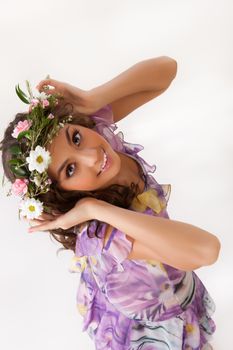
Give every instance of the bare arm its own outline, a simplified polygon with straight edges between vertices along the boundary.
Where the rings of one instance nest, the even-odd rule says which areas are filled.
[[[67,103],[71,103],[76,111],[87,115],[92,114],[107,104],[111,105],[113,112],[114,122],[119,121],[131,112],[142,105],[160,95],[167,89],[176,75],[177,69],[177,62],[173,59],[167,56],[161,56],[154,58],[144,60],[135,64],[111,80],[99,86],[89,90],[83,90],[70,84],[52,79],[45,79],[40,81],[37,87],[40,92],[44,91],[47,94],[60,94],[64,99],[64,101],[59,101],[60,105]],[[53,89],[49,88],[50,85]]]
[[[202,266],[212,264],[217,260],[221,246],[220,242],[216,236],[202,229],[187,223],[149,215],[118,207],[100,200],[94,212],[95,219],[105,222],[120,230],[133,239],[135,246],[138,241],[140,248],[145,247],[144,251],[145,255],[144,259],[154,259],[172,266],[179,269],[188,271],[193,270]]]
[[[114,123],[120,120],[135,109],[163,93],[169,86],[176,75],[177,71],[177,62],[172,58],[165,56],[148,59],[137,63],[111,80],[99,86],[94,88],[89,91],[90,98],[98,102],[101,107],[107,104],[111,104],[114,117]]]

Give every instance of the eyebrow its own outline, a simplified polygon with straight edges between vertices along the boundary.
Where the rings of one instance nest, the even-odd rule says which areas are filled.
[[[71,145],[72,141],[71,143],[71,139],[68,131],[70,127],[69,125],[65,130],[66,136],[66,138],[69,144]]]
[[[59,167],[58,172],[58,179],[60,178],[61,174],[62,171],[68,162],[70,160],[66,159],[68,160],[65,160],[61,166]],[[65,129],[65,133],[67,141],[71,146],[72,141],[71,143],[71,139],[68,131],[70,126],[69,126]]]

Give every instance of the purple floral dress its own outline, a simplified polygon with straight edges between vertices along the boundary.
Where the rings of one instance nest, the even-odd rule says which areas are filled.
[[[77,297],[77,308],[83,319],[83,331],[87,331],[89,335],[94,342],[96,350],[196,350],[212,349],[208,343],[216,329],[216,325],[211,317],[215,311],[215,304],[205,287],[194,271],[183,271],[155,260],[131,260],[127,258],[133,245],[120,230],[114,228],[105,246],[103,246],[105,230],[107,225],[104,221],[101,225],[100,237],[88,238],[87,233],[87,224],[77,236],[76,250],[70,266],[70,272],[77,272],[81,273]],[[157,167],[148,165],[137,153],[145,148],[138,144],[134,144],[124,141],[122,132],[114,133],[117,127],[113,120],[111,107],[107,105],[91,116],[97,123],[95,130],[103,136],[111,145],[114,150],[124,153],[136,160],[141,166],[147,181],[147,185],[143,192],[134,199],[129,209],[160,217],[169,218],[166,208],[171,189],[171,184],[160,185],[149,172],[154,173]],[[97,221],[93,221],[95,224],[90,227],[90,233],[94,232]]]

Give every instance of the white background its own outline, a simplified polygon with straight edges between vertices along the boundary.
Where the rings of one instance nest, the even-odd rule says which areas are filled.
[[[215,302],[217,307],[214,317],[217,327],[213,344],[215,350],[226,350],[232,342],[233,284],[232,277],[233,260],[232,255],[233,166],[232,159],[233,143],[232,139],[233,113],[232,95],[233,69],[232,33],[233,29],[233,5],[231,0],[140,0],[95,0],[39,1],[20,0],[4,2],[1,6],[0,22],[1,48],[0,62],[1,134],[17,112],[24,111],[28,108],[16,95],[14,88],[17,83],[26,91],[25,79],[29,79],[33,88],[48,74],[55,79],[68,82],[84,89],[90,89],[106,82],[139,61],[149,58],[165,55],[175,58],[178,64],[177,76],[165,93],[136,110],[118,123],[118,131],[122,130],[126,141],[143,145],[144,149],[140,154],[148,163],[158,165],[154,176],[159,183],[170,183],[172,187],[168,210],[171,219],[183,221],[195,225],[215,234],[221,239],[222,247],[218,261],[213,265],[194,270],[202,280]],[[57,258],[56,251],[61,246],[50,240],[46,232],[27,233],[28,224],[18,221],[18,198],[5,196],[6,190],[1,189],[1,219],[0,269],[1,277],[0,302],[0,347],[5,350],[22,349],[26,350],[55,349],[95,349],[87,333],[82,333],[82,319],[76,308],[76,293],[79,282],[78,274],[72,274],[68,272],[72,252],[61,253]]]

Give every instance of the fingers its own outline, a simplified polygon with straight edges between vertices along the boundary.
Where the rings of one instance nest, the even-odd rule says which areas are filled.
[[[34,226],[29,228],[28,231],[29,232],[31,233],[37,231],[47,231],[55,229],[58,229],[59,227],[57,219],[54,220],[42,222],[44,223],[37,225]],[[33,221],[37,221],[39,220],[35,220]]]
[[[52,211],[52,214],[47,213],[43,212],[40,216],[39,215],[37,219],[33,219],[36,221],[38,218],[39,220],[37,221],[49,220],[53,220],[62,214]],[[32,222],[33,220],[28,219],[26,216],[22,216],[22,220],[23,219],[26,221],[30,221]]]
[[[42,79],[36,87],[40,92],[45,89],[46,90],[45,88],[47,85],[54,86],[56,89],[57,85],[57,81],[53,79],[44,79],[43,81]]]
[[[45,221],[41,220],[35,219],[31,220],[33,219],[29,220],[28,220],[30,225],[33,226],[37,224],[40,224]]]
[[[52,89],[45,88],[43,85],[39,90],[38,88],[39,92],[44,92],[48,95],[49,94],[53,94],[57,93],[57,92],[56,88]]]
[[[28,232],[31,232],[41,230],[46,230],[58,228],[57,220],[61,214],[52,211],[53,214],[43,213],[35,219],[29,219],[25,216],[22,216],[22,220],[23,219],[28,222],[31,226],[28,230]],[[52,223],[51,225],[49,224]]]
[[[58,214],[53,214],[43,213],[37,218],[44,220],[53,220],[55,216],[60,215]]]

